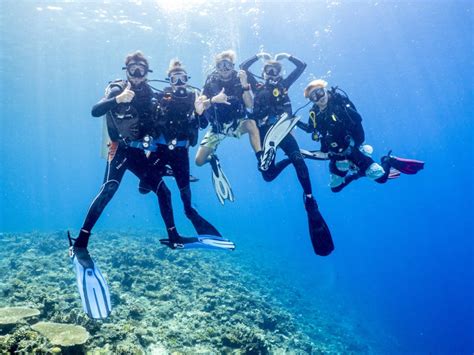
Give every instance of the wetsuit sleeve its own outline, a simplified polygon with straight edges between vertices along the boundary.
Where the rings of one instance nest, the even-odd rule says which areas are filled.
[[[242,70],[246,71],[247,75],[248,81],[253,91],[254,90],[255,92],[258,82],[254,75],[249,71],[250,67],[256,62],[258,61],[258,57],[256,55],[246,60],[242,63],[240,64],[239,68]]]
[[[297,127],[298,127],[307,133],[311,133],[313,130],[313,129],[310,124],[310,120],[309,118],[308,123],[306,123],[299,121],[296,123]]]
[[[258,61],[258,58],[255,54],[254,56],[246,60],[240,64],[239,68],[242,70],[248,71],[251,66],[256,62]]]
[[[208,83],[209,79],[207,79],[205,84],[202,90],[202,95],[204,95],[208,98],[210,98],[211,94],[210,92],[210,88]]]
[[[118,104],[115,99],[116,96],[122,91],[119,86],[114,86],[110,91],[109,95],[101,100],[92,107],[91,113],[93,117],[100,117],[104,115]]]
[[[307,65],[307,64],[303,62],[297,58],[293,56],[291,56],[287,59],[292,62],[296,67],[282,82],[284,87],[288,89],[301,75],[304,71]]]

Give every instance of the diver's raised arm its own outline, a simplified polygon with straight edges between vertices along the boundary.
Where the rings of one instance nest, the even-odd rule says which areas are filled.
[[[272,59],[271,58],[270,54],[263,52],[261,52],[249,58],[240,64],[240,69],[243,70],[248,71],[251,66],[260,59],[268,60]]]
[[[288,88],[299,78],[304,71],[307,65],[306,63],[295,57],[286,53],[281,53],[275,56],[275,58],[279,58],[278,60],[285,58],[292,62],[296,67],[284,80],[284,85],[287,89]]]
[[[93,106],[90,114],[94,117],[100,117],[104,115],[120,103],[126,103],[131,102],[135,94],[130,88],[130,83],[124,88],[120,84],[116,84],[112,83],[108,87],[106,96]]]

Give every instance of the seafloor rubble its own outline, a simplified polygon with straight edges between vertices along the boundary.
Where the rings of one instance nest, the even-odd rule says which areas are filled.
[[[275,295],[286,296],[276,288],[279,284],[252,270],[238,252],[192,251],[174,251],[157,244],[158,237],[150,238],[154,233],[98,233],[93,236],[91,254],[108,280],[112,297],[113,311],[111,317],[105,321],[93,321],[83,313],[73,271],[67,253],[66,232],[53,233],[0,234],[0,307],[27,307],[39,310],[39,315],[18,319],[14,324],[0,325],[0,353],[76,353],[103,354],[256,353],[340,353],[371,352],[370,346],[335,319],[330,319],[321,312],[298,317]],[[40,322],[58,323],[82,326],[90,335],[86,343],[70,346],[56,343],[31,326]]]

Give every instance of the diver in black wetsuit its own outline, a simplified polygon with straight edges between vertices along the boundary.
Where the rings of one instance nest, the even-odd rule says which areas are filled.
[[[68,234],[70,246],[69,255],[73,264],[77,283],[84,311],[92,319],[104,319],[108,317],[112,310],[108,285],[100,270],[91,257],[87,248],[91,231],[106,206],[115,194],[126,171],[130,170],[138,177],[152,187],[158,196],[161,213],[168,231],[175,231],[171,202],[170,193],[160,176],[152,176],[153,172],[143,149],[149,144],[149,135],[153,129],[152,123],[154,103],[154,94],[150,86],[145,82],[149,69],[148,61],[141,52],[135,52],[126,57],[124,68],[127,74],[127,80],[116,80],[107,87],[104,98],[92,108],[92,114],[95,118],[106,114],[108,132],[110,139],[108,157],[104,181],[98,194],[94,199],[89,209],[83,225],[78,237],[74,239]]]
[[[178,248],[196,247],[198,242],[200,247],[209,246],[209,243],[217,247],[216,243],[221,243],[222,248],[233,249],[233,243],[229,242],[225,248],[221,238],[211,238],[207,236],[221,237],[220,233],[193,208],[191,202],[189,151],[189,146],[195,146],[197,142],[199,125],[199,121],[195,113],[198,96],[187,87],[188,75],[186,71],[179,60],[172,60],[168,72],[168,78],[171,85],[156,95],[157,106],[155,111],[154,124],[155,129],[153,143],[155,147],[148,158],[152,165],[154,170],[158,176],[162,176],[168,165],[170,166],[180,191],[181,198],[187,218],[191,221],[197,233],[201,237],[199,241],[195,238],[185,238],[179,235],[176,230],[168,231],[169,238],[160,241],[173,249]],[[146,187],[141,184],[141,191]]]
[[[147,181],[158,196],[160,210],[168,231],[175,230],[175,226],[171,206],[170,192],[162,180],[156,177],[152,177],[150,173],[151,169],[142,146],[148,136],[153,130],[154,93],[146,82],[147,75],[150,70],[147,60],[141,52],[135,52],[126,57],[124,70],[126,70],[127,80],[118,80],[113,82],[107,87],[104,98],[97,103],[92,109],[92,116],[97,117],[106,115],[107,127],[110,139],[108,157],[104,180],[98,195],[93,200],[79,234],[74,243],[74,248],[87,248],[89,237],[92,229],[106,206],[115,194],[126,171],[130,170],[139,178]]]
[[[298,122],[299,127],[312,135],[313,140],[321,142],[321,152],[328,154],[330,171],[330,187],[333,192],[338,192],[353,181],[361,177],[365,176],[379,183],[384,183],[390,178],[397,178],[401,173],[414,174],[423,168],[424,162],[400,158],[390,155],[382,157],[380,164],[376,163],[371,156],[373,150],[371,146],[364,144],[365,135],[362,123],[362,119],[355,106],[342,90],[334,88],[328,90],[326,81],[320,79],[310,82],[303,93],[313,104],[309,114],[308,123]]]
[[[215,153],[221,141],[227,137],[239,138],[243,135],[248,133],[251,146],[259,160],[261,149],[259,131],[254,121],[247,119],[247,110],[251,108],[253,99],[251,94],[246,72],[242,70],[235,70],[236,55],[234,51],[228,50],[217,54],[215,61],[215,69],[206,79],[202,94],[198,101],[198,105],[203,112],[201,128],[205,128],[209,122],[212,127],[207,132],[201,142],[195,157],[195,162],[198,167],[210,162],[213,174],[213,183],[219,201],[224,204],[225,200],[234,201],[234,196],[230,184],[222,170],[218,159]]]
[[[293,56],[285,53],[276,54],[274,61],[268,53],[260,53],[242,63],[241,68],[247,72],[248,79],[254,94],[253,111],[251,117],[256,121],[259,128],[261,141],[262,143],[267,132],[284,113],[292,116],[292,107],[288,93],[289,87],[300,77],[307,65]],[[272,162],[268,169],[261,172],[265,181],[273,181],[285,167],[292,163],[295,168],[298,179],[303,189],[305,206],[308,217],[310,233],[315,252],[319,255],[325,256],[330,254],[334,248],[330,232],[324,220],[319,211],[317,203],[313,196],[308,169],[300,152],[299,147],[293,135],[287,134],[279,146],[289,158],[276,164]],[[263,70],[264,82],[258,82],[254,75],[250,72],[250,67],[260,59],[266,60]],[[297,67],[284,79],[281,74],[282,68],[280,60],[287,59]]]

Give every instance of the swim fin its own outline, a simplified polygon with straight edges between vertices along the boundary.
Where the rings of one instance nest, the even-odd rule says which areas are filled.
[[[314,160],[329,160],[329,154],[327,153],[325,153],[319,150],[309,151],[304,149],[300,149],[300,152],[304,158]]]
[[[160,239],[160,243],[169,247],[173,249],[214,249],[229,250],[233,251],[235,249],[235,245],[232,241],[223,238],[210,235],[199,235],[196,237],[180,237],[172,242],[170,239]]]
[[[423,169],[425,163],[422,161],[410,159],[401,158],[391,155],[391,150],[387,156],[389,160],[390,166],[402,173],[412,175]]]
[[[230,184],[222,169],[217,155],[212,154],[210,158],[210,162],[212,169],[212,180],[216,194],[221,204],[224,205],[224,200],[229,200],[230,202],[234,202],[234,195]]]
[[[394,179],[400,177],[400,175],[401,175],[399,171],[393,168],[390,168],[389,175],[388,174],[388,179]]]
[[[299,120],[301,118],[298,116],[291,116],[287,113],[283,113],[280,117],[271,127],[267,132],[264,139],[263,144],[263,151],[261,159],[260,168],[263,171],[267,171],[274,160],[276,155],[276,150],[278,146],[281,142],[291,131]]]
[[[324,219],[319,211],[316,201],[313,197],[309,198],[305,196],[305,207],[307,212],[310,235],[313,248],[316,254],[322,256],[327,256],[334,250],[334,246],[332,238],[331,233]]]
[[[76,276],[76,279],[84,311],[91,319],[105,319],[110,315],[111,311],[110,292],[107,284],[97,265],[94,262],[90,256],[87,248],[74,247],[72,243],[73,239],[68,231],[69,245],[70,243],[69,254],[72,261]]]

